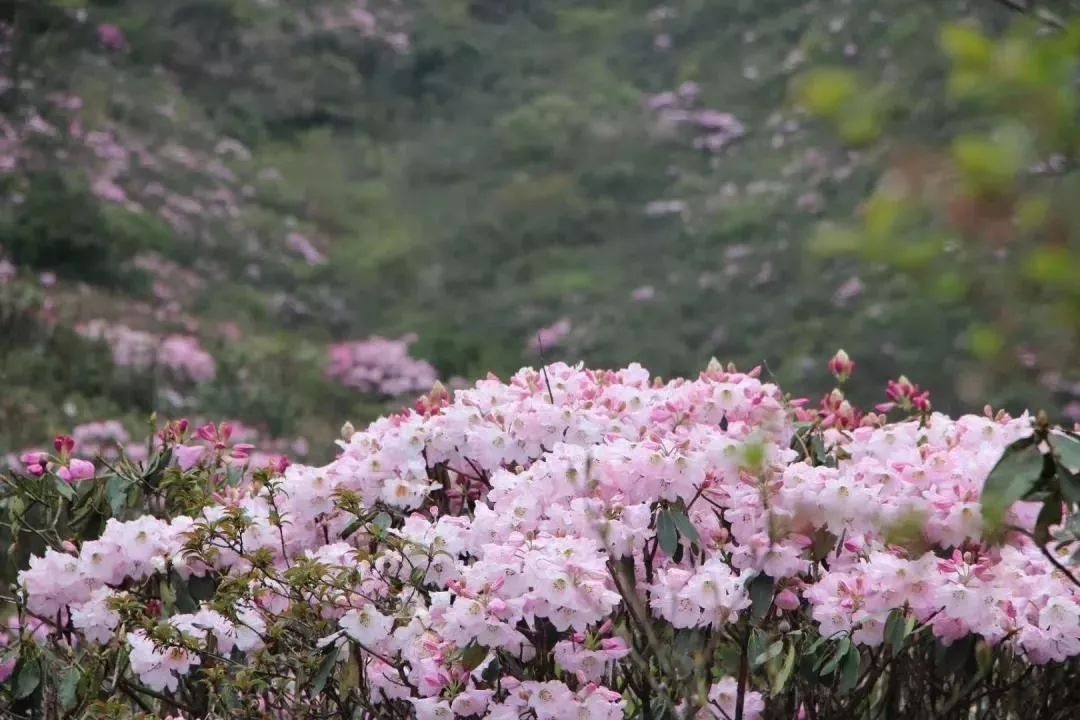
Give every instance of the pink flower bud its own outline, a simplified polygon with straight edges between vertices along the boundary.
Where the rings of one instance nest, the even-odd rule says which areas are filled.
[[[69,436],[57,436],[54,440],[54,447],[57,453],[64,455],[70,454],[74,448],[75,442],[73,438]]]
[[[850,377],[854,370],[855,364],[844,350],[840,349],[828,362],[828,369],[836,378],[839,382],[843,383]]]
[[[798,609],[801,604],[797,595],[789,589],[785,589],[776,595],[775,602],[776,606],[783,610],[790,611]]]

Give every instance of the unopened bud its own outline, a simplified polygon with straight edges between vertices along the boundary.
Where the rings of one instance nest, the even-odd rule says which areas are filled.
[[[428,395],[432,405],[436,405],[444,401],[449,399],[449,392],[446,388],[440,381],[436,381]]]
[[[346,441],[349,441],[356,431],[352,423],[347,421],[346,421],[341,428],[341,438]]]
[[[844,350],[840,349],[836,353],[829,361],[828,366],[830,373],[834,375],[839,382],[843,383],[850,377],[854,370],[855,364]]]

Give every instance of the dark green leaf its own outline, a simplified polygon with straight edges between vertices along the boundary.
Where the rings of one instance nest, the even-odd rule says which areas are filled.
[[[127,495],[130,484],[128,480],[117,475],[110,477],[107,483],[106,495],[108,500],[112,516],[119,516],[124,508],[127,501]]]
[[[1063,507],[1061,499],[1052,497],[1045,501],[1038,516],[1034,533],[1034,538],[1038,544],[1046,544],[1050,539],[1050,533],[1049,528],[1060,524],[1063,516]]]
[[[462,652],[461,661],[463,667],[470,672],[480,666],[487,657],[488,653],[488,648],[482,645],[472,644]]]
[[[37,659],[22,660],[15,672],[15,686],[14,695],[15,699],[21,699],[29,696],[36,690],[40,683],[41,677],[41,668]]]
[[[815,654],[820,647],[827,642],[828,638],[824,636],[819,636],[803,653],[804,655],[809,656]]]
[[[749,581],[748,590],[752,604],[752,616],[759,621],[766,616],[773,602],[774,584],[774,579],[764,573],[760,573]]]
[[[895,609],[889,614],[884,631],[884,636],[886,643],[894,655],[899,652],[903,645],[910,630],[907,617],[903,610],[899,609]]]
[[[312,678],[311,685],[311,694],[314,695],[321,693],[326,684],[329,677],[333,670],[336,663],[340,648],[336,645],[333,645],[323,658],[316,672]]]
[[[350,522],[342,531],[340,535],[341,539],[346,539],[358,530],[362,526],[364,522],[362,518],[357,518]]]
[[[756,667],[760,664],[756,660],[763,657],[768,646],[768,637],[765,632],[757,628],[751,629],[747,650],[747,654],[752,667]]]
[[[207,601],[213,598],[216,587],[216,583],[213,577],[209,575],[203,576],[193,576],[189,577],[188,586],[191,597],[197,601]]]
[[[692,543],[700,543],[700,536],[696,528],[688,517],[688,513],[681,499],[677,506],[671,510],[672,517],[676,528],[682,536]]]
[[[1054,452],[1061,464],[1073,474],[1080,474],[1080,439],[1073,435],[1065,432],[1054,431],[1051,438]]]
[[[657,539],[661,550],[668,556],[674,556],[678,546],[678,535],[674,521],[670,513],[667,509],[663,509],[658,512],[656,525]]]
[[[827,558],[829,554],[837,545],[839,538],[827,530],[823,529],[818,529],[813,536],[812,557],[815,561],[819,562]]]
[[[1007,512],[1013,503],[1021,499],[1035,488],[1042,473],[1044,462],[1043,456],[1038,450],[1032,438],[1025,438],[1009,446],[987,478],[982,495],[982,507],[985,520],[992,527],[1000,527]]]
[[[961,673],[974,658],[975,637],[970,635],[955,642],[948,646],[942,646],[940,650],[940,662],[948,672]]]
[[[170,574],[170,586],[174,600],[176,609],[183,613],[190,613],[195,612],[198,608],[198,604],[192,596],[189,590],[188,582],[184,581],[175,571]]]
[[[487,665],[482,673],[482,679],[488,683],[493,684],[500,678],[503,669],[497,653],[492,659],[492,661]]]
[[[1060,486],[1061,494],[1066,503],[1074,507],[1080,505],[1080,473],[1072,473],[1058,461],[1056,464],[1057,478]]]
[[[851,646],[850,640],[845,637],[838,642],[834,652],[831,655],[825,656],[829,658],[822,666],[819,671],[820,676],[826,676],[834,672],[847,653]]]
[[[70,710],[76,706],[78,702],[78,687],[81,676],[80,672],[74,667],[70,667],[63,671],[60,678],[58,688],[58,699],[64,711]]]
[[[858,681],[861,661],[861,656],[857,646],[851,643],[845,656],[841,667],[839,688],[841,692],[847,692],[853,689],[856,685]]]

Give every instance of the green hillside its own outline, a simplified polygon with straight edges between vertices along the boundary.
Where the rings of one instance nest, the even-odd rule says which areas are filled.
[[[872,402],[888,378],[904,373],[934,392],[935,406],[954,412],[981,409],[983,402],[1079,415],[1080,379],[1069,357],[1009,346],[989,363],[970,331],[982,309],[976,300],[951,301],[889,263],[822,257],[809,249],[822,221],[850,221],[889,165],[951,142],[960,131],[983,129],[984,118],[947,99],[948,60],[938,44],[941,25],[959,20],[999,36],[1019,14],[999,2],[722,0],[583,2],[579,0],[161,0],[69,0],[5,4],[0,65],[0,242],[7,265],[0,296],[0,455],[32,445],[80,422],[117,417],[134,427],[152,413],[242,420],[274,438],[305,437],[325,449],[345,417],[358,423],[411,397],[344,387],[324,374],[329,341],[416,335],[411,354],[430,362],[445,383],[539,363],[538,332],[546,358],[617,367],[637,361],[663,375],[691,373],[715,356],[745,368],[760,363],[787,388],[810,395],[826,389],[825,360],[841,346],[861,365],[852,394]],[[880,115],[848,117],[847,138],[876,123],[888,126],[891,142],[850,146],[834,126],[807,116],[793,102],[802,74],[825,65],[855,70],[889,98]],[[217,364],[213,380],[171,377],[160,368],[124,369],[86,326],[97,319],[154,335],[194,337]],[[1064,193],[1075,180],[1067,168],[1058,175]]]

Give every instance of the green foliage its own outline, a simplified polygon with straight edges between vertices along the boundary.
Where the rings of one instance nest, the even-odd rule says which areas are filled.
[[[0,227],[0,237],[13,262],[44,270],[55,270],[61,275],[99,284],[123,283],[129,287],[138,288],[143,277],[125,264],[130,255],[145,242],[153,238],[130,232],[118,224],[110,223],[107,211],[78,178],[61,172],[45,171],[29,176],[27,191],[22,201],[9,207]]]

